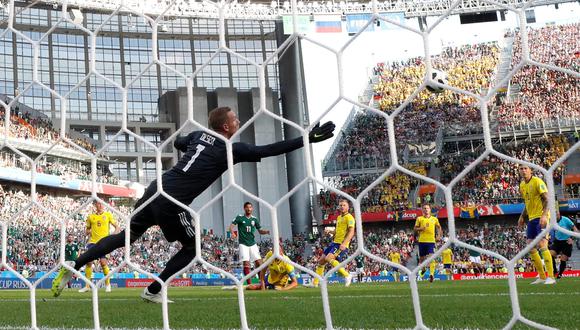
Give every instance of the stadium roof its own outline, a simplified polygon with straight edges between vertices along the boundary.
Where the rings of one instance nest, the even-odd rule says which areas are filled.
[[[113,11],[119,8],[119,4],[123,1],[124,7],[120,10],[156,16],[162,15],[166,18],[179,17],[195,17],[218,18],[220,3],[231,5],[224,12],[225,18],[260,19],[277,19],[284,15],[289,15],[293,13],[292,2],[295,2],[296,13],[302,15],[346,14],[353,13],[373,13],[373,3],[369,1],[311,1],[297,0],[291,1],[285,0],[225,0],[216,2],[195,0],[103,0],[38,0],[36,1],[18,1],[29,5],[33,3],[44,3],[57,6],[66,2],[69,8],[74,8]],[[431,16],[438,16],[453,8],[450,13],[457,14],[506,9],[507,6],[521,8],[525,6],[530,7],[568,2],[573,2],[573,0],[491,0],[487,2],[483,0],[389,0],[385,1],[376,1],[376,12],[404,12],[406,17]]]

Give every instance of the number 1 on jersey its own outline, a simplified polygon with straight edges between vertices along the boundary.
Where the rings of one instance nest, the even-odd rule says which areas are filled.
[[[184,172],[188,172],[187,171],[195,161],[200,154],[205,148],[205,146],[200,144],[199,143],[196,147],[196,152],[191,158],[184,168],[183,169]]]

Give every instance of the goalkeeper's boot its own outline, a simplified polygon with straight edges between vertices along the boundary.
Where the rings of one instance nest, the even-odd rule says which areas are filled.
[[[62,292],[66,286],[67,284],[71,279],[73,275],[73,273],[69,270],[63,267],[62,267],[57,275],[54,279],[52,283],[51,291],[54,297],[58,297]]]
[[[144,301],[149,302],[161,304],[162,302],[162,296],[161,292],[154,294],[149,292],[147,286],[142,293],[141,296]],[[173,303],[173,301],[168,299],[167,298],[167,303]]]

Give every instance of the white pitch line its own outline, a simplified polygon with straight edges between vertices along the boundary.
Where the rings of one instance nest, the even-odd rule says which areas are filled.
[[[452,297],[476,297],[499,296],[509,296],[509,293],[463,293],[459,294],[421,294],[421,297],[433,297],[437,298]],[[330,299],[345,298],[351,299],[360,298],[410,298],[410,295],[382,295],[378,294],[376,295],[331,295]],[[317,296],[277,296],[246,296],[245,300],[257,300],[273,298],[277,299],[281,298],[287,300],[321,299]],[[580,295],[580,292],[528,292],[517,294],[520,296],[569,296]],[[172,298],[173,300],[182,301],[205,301],[238,300],[237,296],[235,297],[211,297],[189,298]],[[37,303],[48,302],[57,302],[84,301],[91,302],[92,298],[55,299],[51,298],[37,298]],[[100,298],[99,301],[130,301],[139,300],[140,298],[136,296],[135,298]],[[29,299],[19,298],[14,299],[0,299],[0,302],[29,302]]]

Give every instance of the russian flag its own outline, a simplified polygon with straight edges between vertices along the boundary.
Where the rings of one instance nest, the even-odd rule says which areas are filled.
[[[316,32],[327,33],[331,33],[342,32],[342,25],[340,20],[336,21],[316,21]]]

